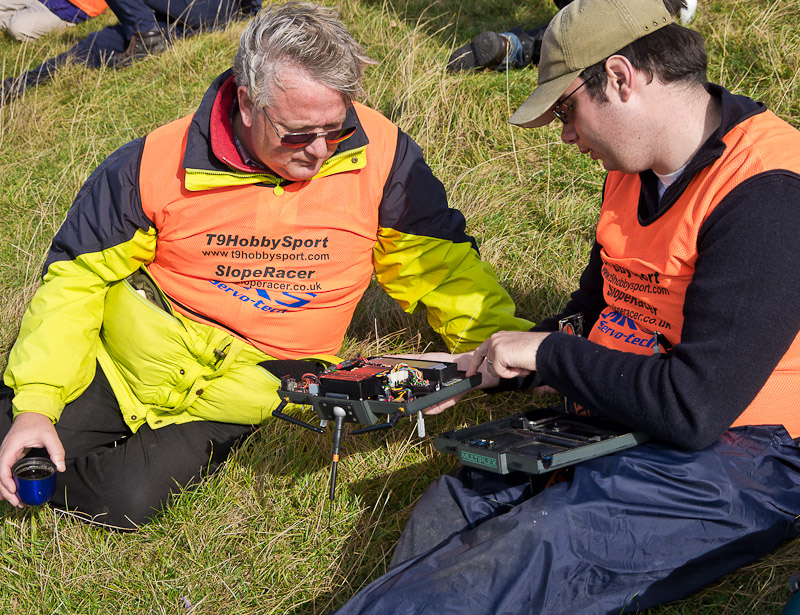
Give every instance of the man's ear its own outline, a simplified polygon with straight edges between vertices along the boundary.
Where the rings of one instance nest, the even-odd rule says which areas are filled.
[[[247,86],[239,86],[237,89],[237,94],[239,105],[239,109],[243,125],[248,129],[252,127],[254,115],[257,110],[255,105],[248,95],[248,90]]]
[[[618,55],[614,55],[607,59],[605,65],[605,69],[610,90],[607,94],[611,94],[617,97],[623,102],[627,102],[630,98],[634,88],[634,81],[635,71],[629,59],[624,56]]]

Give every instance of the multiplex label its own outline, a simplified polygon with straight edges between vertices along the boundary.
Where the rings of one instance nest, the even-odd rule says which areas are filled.
[[[478,464],[490,468],[497,468],[497,459],[492,457],[481,455],[467,451],[461,451],[461,460],[465,462]]]

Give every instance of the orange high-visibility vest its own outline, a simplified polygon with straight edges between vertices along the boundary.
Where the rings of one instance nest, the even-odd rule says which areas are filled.
[[[108,8],[106,2],[103,0],[70,0],[70,2],[86,13],[90,17],[94,17],[102,13]]]
[[[356,103],[357,116],[370,141],[368,148],[346,152],[350,168],[363,165],[356,158],[370,156],[367,164],[360,168],[276,187],[260,184],[231,186],[191,192],[184,187],[185,170],[181,167],[191,115],[160,128],[147,136],[142,157],[139,183],[143,209],[158,231],[156,258],[147,268],[178,311],[191,318],[227,329],[272,357],[301,358],[322,353],[337,354],[357,304],[373,274],[373,249],[377,239],[379,206],[395,154],[398,128],[377,112]]]
[[[654,353],[655,333],[662,334],[673,345],[680,343],[683,324],[683,308],[687,288],[693,277],[697,252],[698,233],[709,215],[731,190],[747,179],[765,171],[783,168],[800,174],[800,136],[794,128],[768,111],[754,116],[737,125],[723,139],[726,147],[721,157],[694,177],[676,203],[658,219],[644,227],[638,222],[638,206],[641,184],[638,175],[612,172],[608,175],[597,233],[603,262],[604,294],[608,306],[593,327],[588,338],[609,348],[642,354]],[[762,424],[783,424],[793,437],[800,436],[800,414],[795,410],[800,396],[800,335],[798,335],[754,400],[733,425]]]

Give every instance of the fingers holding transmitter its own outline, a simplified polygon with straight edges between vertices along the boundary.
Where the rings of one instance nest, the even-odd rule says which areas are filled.
[[[511,378],[519,376],[525,376],[536,370],[536,354],[541,343],[549,333],[545,332],[524,332],[502,331],[494,334],[473,351],[472,356],[467,372],[468,377],[483,369],[496,378]]]

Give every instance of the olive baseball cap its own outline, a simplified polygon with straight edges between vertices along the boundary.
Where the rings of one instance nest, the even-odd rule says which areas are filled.
[[[576,77],[585,69],[605,59],[634,41],[672,23],[673,19],[661,0],[574,0],[553,17],[543,37],[538,75],[538,86],[510,118],[510,123],[526,127],[539,127],[550,123],[554,118],[551,109]]]

